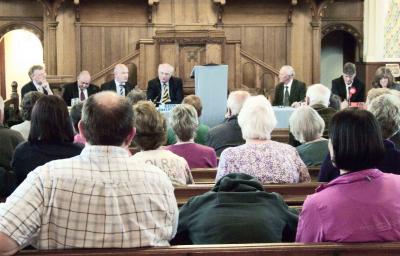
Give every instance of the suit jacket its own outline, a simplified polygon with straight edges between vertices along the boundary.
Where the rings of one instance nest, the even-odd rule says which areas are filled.
[[[293,79],[293,80],[289,94],[289,102],[290,106],[293,102],[303,101],[305,99],[306,91],[306,87],[305,83],[302,82],[295,79]],[[279,106],[283,105],[284,93],[284,83],[280,83],[276,86],[275,91],[275,95],[273,103],[274,106]]]
[[[350,100],[352,102],[364,102],[365,100],[365,85],[356,77],[355,76],[352,86],[356,89],[356,93],[351,96]],[[345,100],[347,95],[346,90],[346,86],[345,84],[342,76],[340,76],[340,77],[333,80],[332,81],[332,85],[331,89],[332,93],[338,95],[341,99],[341,101]]]
[[[176,77],[171,77],[169,81],[169,91],[171,102],[169,103],[174,104],[179,104],[182,102],[183,98],[183,92],[182,81],[180,78]],[[159,79],[158,77],[153,79],[148,82],[147,93],[147,99],[152,101],[156,103],[160,102],[162,90],[161,92],[161,84]]]
[[[101,91],[108,91],[106,90],[117,92],[116,89],[116,84],[114,79],[101,85]],[[134,89],[135,86],[128,82],[126,82],[124,86],[125,88],[125,96],[133,89]]]
[[[69,106],[71,106],[71,99],[80,97],[79,93],[78,86],[77,82],[72,82],[74,83],[65,84],[63,89],[63,93],[62,96],[64,100],[67,104]],[[98,86],[92,84],[91,83],[87,89],[88,96],[90,96],[98,92],[99,90]]]
[[[36,88],[36,87],[32,81],[30,81],[30,82],[24,85],[21,89],[21,99],[23,99],[24,95],[29,92],[34,91],[39,91]]]

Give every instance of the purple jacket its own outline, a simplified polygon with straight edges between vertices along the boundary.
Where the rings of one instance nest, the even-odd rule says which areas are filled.
[[[400,201],[398,200],[400,193],[400,176],[391,174],[384,173],[377,169],[369,169],[343,175],[326,184],[322,185],[317,189],[315,194],[308,196],[305,201],[300,216],[297,231],[296,242],[354,242],[385,241],[400,241]]]

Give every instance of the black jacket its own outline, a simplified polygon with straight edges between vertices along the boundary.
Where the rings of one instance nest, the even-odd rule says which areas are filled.
[[[101,85],[101,91],[108,91],[106,90],[117,92],[116,89],[116,84],[114,79],[112,80],[107,82]],[[134,89],[135,86],[128,82],[126,82],[124,86],[125,88],[125,96],[133,89]]]
[[[78,86],[77,82],[72,82],[74,83],[65,84],[63,90],[63,92],[62,96],[64,100],[67,104],[69,106],[71,106],[71,99],[80,97],[79,93]],[[90,96],[98,92],[99,90],[98,86],[92,84],[91,83],[87,89],[88,95],[89,96]]]
[[[364,102],[365,100],[365,85],[356,77],[355,77],[353,82],[352,87],[354,87],[356,91],[352,96],[350,99],[351,102]],[[345,100],[347,94],[346,90],[346,86],[345,84],[342,76],[340,76],[340,77],[333,80],[332,81],[332,85],[331,89],[332,93],[338,95],[341,99],[341,101]]]
[[[169,103],[174,104],[179,104],[182,102],[183,98],[183,92],[182,81],[180,78],[176,77],[171,77],[169,81],[169,91],[171,102]],[[152,102],[156,103],[160,102],[161,96],[161,84],[159,78],[154,78],[148,82],[147,93],[147,99],[152,101]]]
[[[304,101],[306,93],[306,87],[305,83],[302,82],[295,79],[293,79],[289,94],[289,102],[290,106],[293,102],[297,102]],[[283,105],[284,91],[284,83],[280,83],[276,86],[275,91],[275,95],[273,103],[274,106],[281,106]]]

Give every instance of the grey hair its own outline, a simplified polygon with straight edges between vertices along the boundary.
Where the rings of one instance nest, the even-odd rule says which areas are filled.
[[[325,127],[325,123],[316,110],[309,106],[302,106],[296,109],[289,118],[290,132],[294,135],[295,139],[303,143],[319,139],[322,135]]]
[[[262,95],[249,97],[245,102],[238,116],[238,123],[242,131],[242,135],[243,139],[262,139],[266,140],[271,138],[271,132],[275,127],[277,123],[276,117],[271,105],[269,101]]]
[[[295,76],[295,72],[293,67],[289,65],[285,65],[281,67],[281,70],[285,70],[287,75],[294,77]]]
[[[246,91],[234,91],[230,93],[227,100],[227,108],[230,109],[231,113],[231,115],[238,115],[240,112],[242,108],[243,104],[250,95],[250,93]]]
[[[382,135],[385,139],[389,138],[399,131],[400,127],[400,99],[398,96],[390,94],[384,94],[379,96],[374,99],[367,105],[367,109],[375,116],[381,128]]]
[[[331,92],[330,89],[325,86],[321,84],[316,84],[309,86],[307,89],[306,96],[309,100],[309,105],[320,104],[324,105],[326,107],[330,106],[329,105]]]
[[[199,124],[197,113],[196,109],[192,106],[188,104],[180,104],[174,108],[171,112],[170,121],[170,125],[174,131],[180,141],[185,142],[190,140],[194,137]]]
[[[2,97],[0,95],[0,112],[4,111],[4,101]]]

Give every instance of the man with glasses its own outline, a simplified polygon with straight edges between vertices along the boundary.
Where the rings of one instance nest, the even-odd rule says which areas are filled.
[[[338,95],[341,99],[341,101],[352,102],[365,102],[365,86],[356,76],[356,69],[355,64],[348,62],[343,67],[343,73],[341,77],[332,80],[332,86],[331,88],[332,94]]]
[[[182,81],[180,78],[172,76],[175,69],[169,64],[165,63],[159,65],[158,70],[158,77],[153,79],[148,82],[147,95],[147,99],[150,100],[156,104],[180,104],[183,99],[183,92]]]
[[[29,69],[28,74],[31,80],[31,81],[23,86],[21,90],[21,99],[23,99],[24,95],[29,92],[32,91],[38,91],[47,95],[52,95],[53,93],[48,82],[47,83],[46,77],[47,75],[43,66],[39,65],[34,65]]]
[[[74,98],[77,102],[81,101],[84,101],[90,96],[98,92],[99,90],[98,86],[95,85],[90,83],[91,81],[91,77],[89,72],[87,71],[81,71],[77,77],[77,81],[75,82],[64,85],[64,86],[62,97],[69,107],[70,106],[74,104],[71,104]]]

